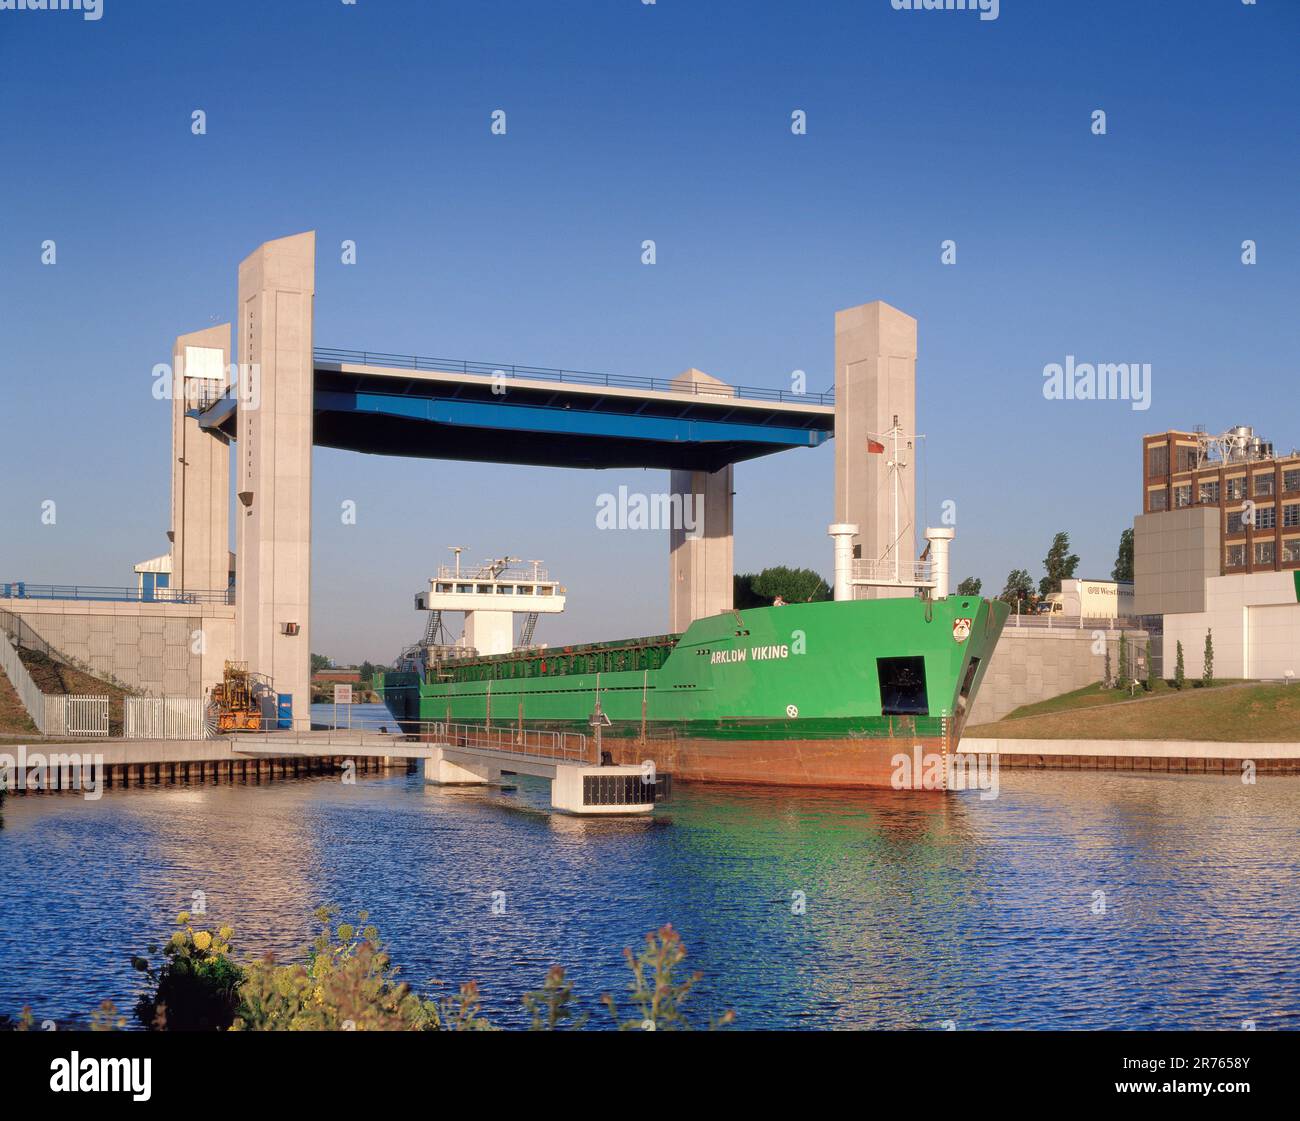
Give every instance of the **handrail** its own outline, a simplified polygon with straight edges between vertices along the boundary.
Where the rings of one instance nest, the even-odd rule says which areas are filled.
[[[123,602],[149,602],[195,604],[200,603],[216,603],[232,605],[235,601],[233,588],[218,590],[198,590],[159,588],[147,593],[141,588],[75,585],[33,584],[23,581],[0,583],[0,598],[25,599],[70,599]]]
[[[522,728],[515,724],[503,725],[493,728],[487,726],[440,722],[420,722],[418,731],[410,731],[412,724],[403,722],[408,732],[407,739],[447,744],[452,747],[489,750],[528,757],[585,763],[591,762],[586,733],[546,731]]]
[[[702,397],[733,398],[828,406],[834,406],[834,392],[818,393],[798,393],[788,390],[698,382],[683,383],[660,378],[461,360],[438,359],[419,356],[321,347],[315,347],[314,360],[320,362],[347,362],[420,371],[473,374],[490,377],[498,374],[512,378],[569,382],[579,384],[691,394]]]

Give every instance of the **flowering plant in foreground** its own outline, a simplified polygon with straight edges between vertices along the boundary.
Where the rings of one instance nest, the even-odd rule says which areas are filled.
[[[146,957],[133,958],[133,965],[148,977],[151,989],[137,1002],[136,1019],[150,1030],[318,1031],[339,1030],[498,1030],[481,1013],[481,995],[476,982],[462,983],[455,995],[437,1000],[416,993],[399,975],[366,912],[359,912],[357,924],[338,922],[335,908],[323,907],[314,912],[321,928],[301,963],[277,964],[272,955],[242,965],[232,960],[233,928],[194,930],[187,912],[177,916],[177,929],[161,948],[163,962],[157,967]],[[631,978],[628,988],[630,1011],[625,1014],[611,994],[601,997],[616,1026],[623,1030],[685,1030],[692,1026],[683,1009],[701,974],[678,976],[686,951],[677,932],[669,925],[647,935],[642,952],[624,951]],[[551,967],[540,988],[521,997],[533,1030],[581,1029],[589,1018],[574,1011],[573,987],[561,966]],[[126,1025],[111,1002],[105,1000],[92,1018],[92,1030],[115,1030]],[[733,1023],[731,1011],[707,1023],[711,1029]],[[18,1027],[32,1024],[31,1010],[25,1009]],[[161,947],[150,945],[149,954],[157,955]]]
[[[244,979],[243,971],[229,958],[233,929],[224,925],[214,933],[205,929],[196,931],[190,923],[191,915],[182,911],[177,917],[178,928],[162,947],[163,963],[156,968],[148,958],[137,956],[132,959],[133,966],[148,977],[154,991],[141,996],[136,1006],[136,1017],[143,1026],[162,1030],[209,1030],[227,1027],[239,1003],[238,990]],[[149,955],[158,954],[159,946],[149,945]]]

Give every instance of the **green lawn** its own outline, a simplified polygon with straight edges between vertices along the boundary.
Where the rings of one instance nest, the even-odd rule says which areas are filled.
[[[1154,693],[1139,692],[1135,699],[1117,690],[1103,690],[1096,684],[1037,704],[1020,707],[997,722],[967,727],[963,736],[975,738],[1111,739],[1300,742],[1300,685],[1217,682],[1207,690],[1189,682],[1181,692],[1160,681]]]

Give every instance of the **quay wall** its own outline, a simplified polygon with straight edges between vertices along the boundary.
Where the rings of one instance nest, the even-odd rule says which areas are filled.
[[[220,782],[335,773],[349,766],[356,774],[390,769],[407,770],[413,759],[429,752],[427,746],[412,748],[407,745],[288,740],[277,746],[270,737],[254,739],[228,738],[205,740],[83,740],[62,742],[32,741],[21,754],[18,745],[0,745],[0,765],[23,760],[28,768],[34,767],[38,756],[51,771],[51,785],[57,788],[60,776],[56,773],[71,755],[101,768],[107,786],[149,786],[161,782],[186,781]],[[11,793],[39,793],[31,789],[24,791],[11,781]],[[401,751],[402,755],[386,755],[383,751]]]
[[[1300,774],[1300,742],[1230,742],[1171,740],[1094,740],[986,738],[962,738],[957,749],[959,753],[998,755],[999,766],[1014,768],[1065,769],[1242,775],[1244,763],[1251,762],[1258,774]]]

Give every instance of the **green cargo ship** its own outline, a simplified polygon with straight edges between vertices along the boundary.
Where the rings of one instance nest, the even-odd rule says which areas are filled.
[[[936,600],[917,598],[815,602],[730,611],[695,621],[684,633],[597,644],[529,650],[490,657],[462,657],[426,667],[385,672],[377,684],[396,720],[589,732],[597,703],[608,720],[601,739],[607,763],[642,763],[648,760],[677,780],[829,787],[919,786],[919,781],[899,782],[899,753],[911,758],[918,744],[930,759],[953,753],[1007,616],[1005,603],[952,595]]]

